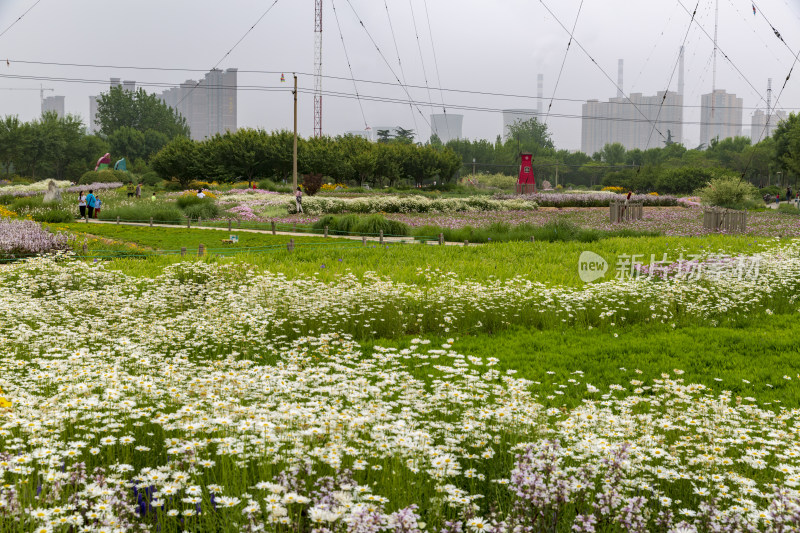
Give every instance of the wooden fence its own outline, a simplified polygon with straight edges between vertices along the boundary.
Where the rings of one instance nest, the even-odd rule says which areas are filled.
[[[610,222],[613,223],[628,222],[642,219],[643,215],[643,201],[626,202],[625,200],[612,200],[610,204]]]
[[[735,233],[744,233],[747,228],[747,211],[739,211],[715,207],[704,208],[703,217],[703,225],[704,229],[716,232]]]

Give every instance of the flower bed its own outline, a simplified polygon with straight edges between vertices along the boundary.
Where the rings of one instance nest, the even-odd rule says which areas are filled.
[[[67,237],[63,235],[57,235],[44,230],[40,224],[29,220],[17,220],[6,218],[0,218],[0,258],[5,259],[16,256],[48,253],[67,249]]]
[[[608,207],[611,200],[616,199],[625,199],[628,195],[615,194],[611,192],[595,192],[593,193],[537,193],[523,196],[513,195],[494,195],[498,199],[508,199],[523,198],[536,203],[541,207]],[[631,201],[642,201],[645,206],[678,206],[677,198],[669,195],[657,196],[647,194],[631,195]]]
[[[375,196],[349,199],[328,197],[305,197],[302,204],[304,213],[312,215],[350,213],[452,213],[474,211],[480,212],[493,211],[524,210],[537,210],[537,203],[530,198],[491,199],[482,197],[431,199],[416,195],[407,196]],[[294,200],[287,203],[288,213],[296,213],[296,208]]]

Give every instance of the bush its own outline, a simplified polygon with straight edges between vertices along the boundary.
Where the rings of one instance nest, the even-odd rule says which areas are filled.
[[[320,190],[322,183],[323,178],[322,174],[316,173],[311,174],[303,175],[302,189],[305,194],[312,196],[316,194]]]
[[[313,229],[322,232],[327,225],[330,233],[335,234],[379,235],[382,230],[385,236],[405,236],[410,235],[410,228],[405,224],[397,221],[389,220],[381,215],[376,214],[364,217],[360,217],[356,215],[335,216],[329,215],[323,217],[313,224]]]
[[[142,184],[155,187],[163,183],[164,180],[155,172],[147,172],[142,176],[141,181]]]
[[[184,194],[177,199],[176,204],[179,208],[184,209],[190,206],[198,205],[214,201],[204,198],[200,198],[195,194]]]
[[[800,215],[800,210],[790,203],[785,204],[779,204],[777,211],[781,213],[789,214],[794,215]]]
[[[712,179],[708,185],[697,191],[697,195],[708,205],[724,207],[734,209],[740,209],[752,204],[758,197],[758,190],[751,184],[733,175],[726,175]]]
[[[112,183],[116,182],[127,183],[133,179],[137,179],[135,175],[127,172],[112,170],[103,170],[98,172],[92,171],[84,173],[79,180],[78,184],[107,183]]]
[[[269,179],[264,179],[258,182],[258,188],[262,190],[284,193],[292,193],[291,185],[287,185],[279,184]]]
[[[212,201],[206,201],[204,202],[186,206],[183,211],[186,216],[192,220],[197,220],[201,218],[205,220],[213,219],[219,216],[219,207]]]
[[[43,196],[30,196],[28,197],[20,197],[15,199],[10,205],[10,210],[18,212],[26,210],[31,210],[43,206]]]
[[[76,217],[76,213],[61,208],[57,208],[41,212],[34,213],[32,217],[34,221],[46,223],[66,223],[73,222]]]
[[[123,221],[129,221],[148,222],[152,216],[154,222],[165,224],[181,224],[185,222],[185,218],[182,212],[174,203],[138,202],[134,204],[102,209],[99,218],[102,220],[114,220],[118,217]]]

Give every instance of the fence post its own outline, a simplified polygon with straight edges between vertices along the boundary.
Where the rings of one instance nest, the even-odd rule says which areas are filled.
[[[187,217],[187,229],[190,229],[191,227],[191,219]]]
[[[205,251],[205,247],[203,244],[199,244],[198,251],[198,257],[203,257]]]
[[[367,240],[366,236],[362,236],[362,242],[363,246],[367,246]]]
[[[294,241],[292,237],[287,245],[287,248],[288,252],[292,252],[294,249]]]
[[[237,219],[237,227],[240,228],[241,228],[241,219]]]
[[[530,242],[533,242],[531,243],[535,242],[535,236],[532,235],[530,239]]]
[[[276,224],[274,220],[272,220],[271,223],[271,230],[273,235],[276,235]]]
[[[230,232],[232,229],[232,220],[230,219],[228,219],[228,231]]]
[[[116,224],[119,225],[120,223],[120,216],[117,216],[116,220]]]
[[[85,239],[83,243],[82,250],[83,248],[83,253],[86,253],[87,251],[87,240]]]
[[[292,232],[295,233],[297,232],[297,225],[295,222],[292,227]]]
[[[200,217],[198,217],[198,220],[197,225],[200,226],[202,221],[202,218]]]
[[[438,240],[439,245],[443,245],[444,243],[444,238],[443,233],[439,233]]]
[[[468,246],[469,242],[469,240],[467,239],[464,240],[464,245],[465,247]]]
[[[384,243],[384,234],[383,230],[380,230],[379,237],[379,242],[382,246]]]
[[[183,247],[181,249],[181,257],[184,257],[186,254],[186,249],[187,248]]]
[[[150,217],[150,227],[153,227],[153,217]]]
[[[328,238],[329,231],[329,227],[327,224],[324,228],[324,238]]]
[[[89,221],[88,213],[85,217],[85,221],[88,225]]]

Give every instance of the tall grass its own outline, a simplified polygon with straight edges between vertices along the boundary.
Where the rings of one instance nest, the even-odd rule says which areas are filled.
[[[346,235],[379,235],[382,231],[385,236],[406,236],[410,234],[410,230],[408,226],[401,222],[390,220],[379,214],[375,214],[367,216],[362,216],[352,214],[348,215],[338,216],[328,215],[324,216],[312,225],[312,229],[318,232],[324,231],[326,225],[331,233]]]

